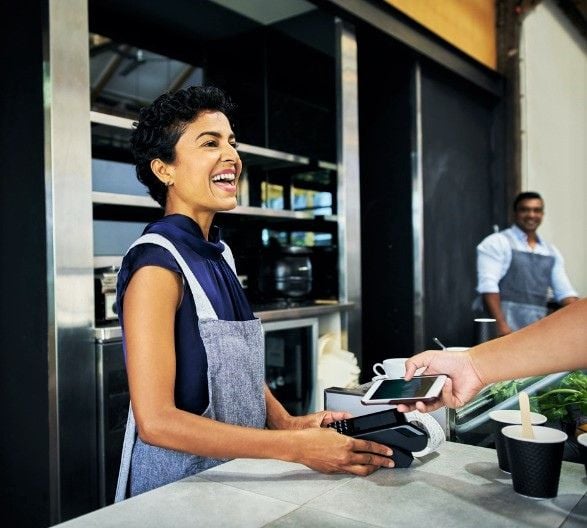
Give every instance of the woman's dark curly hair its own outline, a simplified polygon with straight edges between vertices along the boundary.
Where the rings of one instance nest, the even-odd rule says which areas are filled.
[[[160,96],[149,106],[141,109],[130,140],[132,153],[135,159],[137,179],[148,188],[149,193],[161,206],[165,206],[167,194],[167,187],[155,176],[150,167],[151,161],[157,158],[167,163],[173,162],[175,158],[175,146],[189,123],[196,119],[201,112],[209,110],[223,112],[231,122],[231,117],[235,110],[235,106],[224,92],[216,87],[208,86],[194,86],[172,93],[167,93]]]

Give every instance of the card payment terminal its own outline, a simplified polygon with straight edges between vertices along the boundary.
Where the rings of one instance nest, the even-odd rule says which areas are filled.
[[[402,468],[409,467],[413,460],[412,452],[419,452],[427,446],[428,436],[424,430],[408,422],[403,414],[393,409],[388,409],[383,411],[334,422],[328,425],[340,433],[357,438],[374,441],[390,447],[393,451],[391,458],[395,463],[395,467]]]

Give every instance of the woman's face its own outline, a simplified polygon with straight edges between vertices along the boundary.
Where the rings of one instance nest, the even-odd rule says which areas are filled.
[[[243,166],[236,150],[236,140],[228,120],[223,113],[215,111],[204,111],[193,121],[189,123],[175,146],[175,160],[168,167],[173,185],[168,188],[166,212],[171,213],[184,213],[198,220],[201,215],[212,216],[215,212],[233,209],[237,204],[236,198],[237,184]]]

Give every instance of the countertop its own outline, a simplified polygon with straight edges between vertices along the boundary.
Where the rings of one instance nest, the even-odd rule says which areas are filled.
[[[409,469],[380,469],[368,477],[354,477],[346,475],[325,475],[311,471],[302,465],[271,460],[237,459],[202,473],[59,525],[64,528],[119,527],[131,528],[200,527],[288,527],[331,527],[416,526],[420,528],[435,527],[575,527],[587,525],[587,483],[584,466],[564,461],[557,499],[533,500],[518,495],[512,490],[510,477],[498,469],[495,450],[462,444],[445,443],[438,451],[415,461]]]
[[[297,306],[279,309],[263,309],[254,311],[254,315],[263,322],[299,319],[309,317],[317,317],[350,309],[354,307],[354,302],[325,302],[316,301],[314,304]],[[121,326],[114,324],[109,326],[102,326],[94,329],[94,336],[97,341],[104,342],[120,340],[122,336]]]

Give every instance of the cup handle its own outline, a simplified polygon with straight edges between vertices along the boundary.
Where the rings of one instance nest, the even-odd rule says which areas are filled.
[[[383,364],[381,363],[377,363],[373,365],[373,372],[377,375],[385,375],[385,371],[383,369]],[[380,368],[384,371],[382,372],[381,372],[377,369]]]

